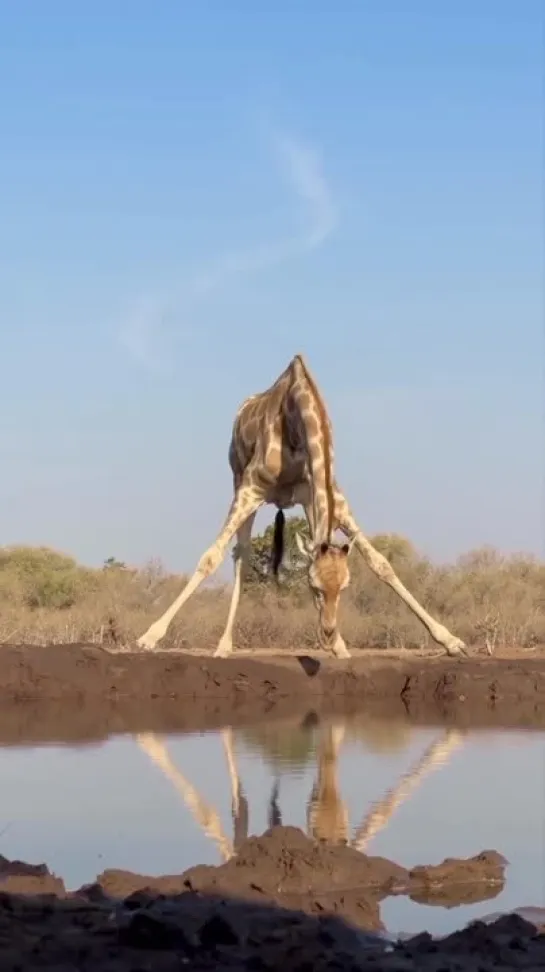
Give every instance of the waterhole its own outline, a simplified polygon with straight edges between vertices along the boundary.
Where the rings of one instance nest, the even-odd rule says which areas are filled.
[[[406,867],[439,863],[446,857],[466,858],[491,848],[507,859],[506,883],[499,893],[489,891],[485,899],[452,907],[419,904],[405,896],[388,897],[381,904],[381,918],[390,932],[410,933],[425,929],[441,935],[489,913],[545,904],[544,765],[545,733],[536,731],[458,731],[444,726],[416,728],[405,723],[371,721],[361,718],[321,723],[309,716],[230,731],[186,734],[113,735],[101,744],[13,746],[0,749],[2,796],[0,808],[0,852],[7,858],[46,864],[74,890],[107,868],[121,868],[148,875],[179,873],[194,864],[220,864],[247,834],[260,834],[272,823],[292,824],[332,842],[344,839],[367,854],[384,856]]]

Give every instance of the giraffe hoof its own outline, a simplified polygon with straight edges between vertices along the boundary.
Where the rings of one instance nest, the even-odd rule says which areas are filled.
[[[451,642],[450,640],[444,647],[448,656],[453,657],[466,656],[469,654],[466,646],[462,640],[454,637]]]
[[[233,646],[229,644],[222,644],[221,641],[213,655],[213,657],[225,658],[230,656],[233,650]]]
[[[345,660],[351,658],[351,655],[343,639],[339,638],[333,646],[332,651],[333,656],[339,659]]]
[[[151,632],[147,632],[139,638],[138,637],[136,644],[141,649],[153,651],[156,647],[156,645],[158,640]]]

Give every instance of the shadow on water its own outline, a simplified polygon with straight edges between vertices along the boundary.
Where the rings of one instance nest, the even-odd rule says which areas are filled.
[[[182,966],[202,971],[236,969],[327,972],[342,969],[380,968],[385,972],[433,967],[447,972],[465,967],[489,969],[488,959],[510,948],[516,952],[518,969],[538,969],[545,965],[545,937],[537,935],[535,927],[516,916],[503,917],[495,924],[472,927],[436,943],[422,935],[393,943],[386,936],[365,932],[338,916],[304,914],[299,910],[270,903],[241,900],[211,893],[201,894],[187,893],[173,897],[140,892],[124,900],[97,895],[96,891],[81,897],[76,910],[51,901],[41,911],[25,897],[11,897],[11,908],[4,913],[5,933],[0,944],[0,963],[6,949],[9,966],[15,953],[21,969],[58,969],[61,955],[62,964],[80,969],[114,968],[120,972],[141,966],[177,971]],[[36,951],[37,934],[40,938],[39,955]],[[53,915],[55,934],[50,933]]]
[[[319,672],[321,668],[321,663],[317,658],[306,655],[298,655],[296,658],[304,673],[311,678],[315,677]]]

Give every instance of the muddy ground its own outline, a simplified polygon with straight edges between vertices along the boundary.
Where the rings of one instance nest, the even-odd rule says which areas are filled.
[[[389,948],[380,915],[380,902],[389,895],[406,894],[425,904],[448,906],[491,899],[503,889],[505,860],[489,849],[468,860],[447,860],[437,865],[406,869],[384,858],[368,856],[346,846],[332,847],[312,840],[295,827],[276,827],[260,836],[247,839],[233,859],[218,867],[196,866],[179,875],[154,877],[113,870],[104,871],[93,884],[68,893],[62,880],[50,873],[45,865],[34,866],[0,858],[0,969],[24,972],[39,968],[123,970],[242,969],[310,972],[329,969],[438,970],[536,968],[545,964],[545,938],[536,926],[513,916],[488,927],[481,923],[436,942],[426,933]]]
[[[61,739],[67,742],[95,741],[115,732],[200,730],[242,725],[311,712],[324,716],[365,711],[382,718],[400,718],[415,724],[435,724],[446,721],[456,727],[545,727],[545,657],[493,658],[481,655],[473,658],[416,657],[408,653],[395,657],[363,652],[346,663],[321,656],[259,656],[237,655],[224,659],[174,652],[110,653],[99,648],[76,645],[33,647],[3,645],[0,654],[0,745]]]

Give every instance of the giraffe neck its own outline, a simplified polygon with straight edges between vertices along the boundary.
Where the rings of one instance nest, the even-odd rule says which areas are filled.
[[[311,501],[313,515],[314,543],[330,543],[333,526],[334,503],[333,490],[333,464],[334,456],[330,425],[324,402],[314,380],[302,358],[298,355],[294,360],[295,381],[293,387],[293,394],[299,410],[306,434],[310,472]]]

